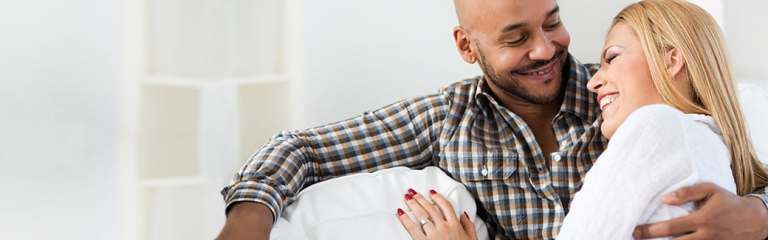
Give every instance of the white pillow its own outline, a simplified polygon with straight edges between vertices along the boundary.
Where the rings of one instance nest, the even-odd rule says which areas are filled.
[[[409,211],[404,202],[404,195],[409,187],[422,194],[428,193],[429,189],[434,189],[446,197],[454,206],[457,216],[466,210],[474,224],[480,240],[489,238],[485,223],[477,217],[475,201],[464,185],[450,178],[437,167],[428,167],[422,170],[414,170],[403,167],[397,167],[370,173],[356,174],[333,179],[312,185],[300,192],[296,201],[286,207],[272,230],[271,239],[315,239],[319,240],[368,239],[409,239],[409,236],[400,223],[396,215],[397,207]]]
[[[746,120],[753,143],[753,145],[756,149],[759,158],[766,164],[768,164],[768,91],[765,89],[753,83],[745,82],[740,82],[738,88],[741,102]]]

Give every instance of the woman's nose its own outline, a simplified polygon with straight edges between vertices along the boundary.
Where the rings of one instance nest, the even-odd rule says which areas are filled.
[[[592,92],[596,92],[595,93],[604,85],[604,81],[601,80],[601,76],[599,73],[599,72],[592,76],[592,78],[588,81],[587,85],[588,89]]]

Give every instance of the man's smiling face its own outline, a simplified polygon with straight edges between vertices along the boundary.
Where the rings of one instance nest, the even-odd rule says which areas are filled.
[[[478,61],[490,86],[496,94],[503,94],[520,101],[538,104],[550,103],[558,99],[562,84],[562,72],[567,56],[570,36],[561,22],[558,5],[555,0],[455,0],[461,26],[458,31],[463,31],[463,34],[454,33],[457,38],[457,46],[466,60],[471,63]],[[467,39],[466,46],[462,46],[461,36]]]

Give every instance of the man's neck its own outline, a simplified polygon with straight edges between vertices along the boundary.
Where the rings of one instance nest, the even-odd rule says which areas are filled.
[[[559,111],[563,100],[562,95],[556,100],[549,103],[541,104],[531,102],[507,93],[500,89],[493,89],[496,87],[491,84],[489,86],[500,104],[522,118],[526,123],[532,127],[550,126],[550,124]]]

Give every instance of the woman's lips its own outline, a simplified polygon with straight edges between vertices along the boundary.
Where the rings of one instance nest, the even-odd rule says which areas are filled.
[[[603,110],[617,99],[619,95],[618,93],[609,93],[611,94],[606,94],[598,96],[598,100],[600,107],[601,110]]]

